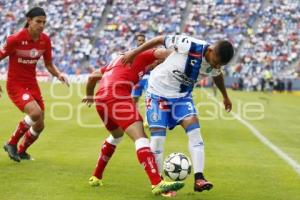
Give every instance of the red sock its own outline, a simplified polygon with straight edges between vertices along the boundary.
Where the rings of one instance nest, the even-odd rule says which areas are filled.
[[[137,150],[137,155],[139,162],[143,165],[146,172],[149,178],[152,185],[158,185],[156,184],[160,183],[161,179],[157,166],[155,159],[149,147],[144,147]]]
[[[101,148],[101,151],[96,168],[94,171],[93,177],[94,176],[95,176],[100,179],[102,179],[102,176],[105,168],[109,160],[113,154],[115,150],[116,146],[105,141]]]
[[[8,142],[8,144],[13,145],[17,145],[17,143],[18,143],[20,139],[24,134],[30,127],[30,126],[26,124],[24,120],[22,120],[17,127],[17,129],[16,129]]]
[[[35,136],[31,134],[30,130],[28,130],[25,134],[21,143],[19,146],[18,154],[19,153],[27,152],[25,151],[27,150],[29,146],[31,146],[38,137],[39,136]]]

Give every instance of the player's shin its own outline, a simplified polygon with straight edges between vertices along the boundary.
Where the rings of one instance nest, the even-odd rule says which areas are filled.
[[[115,138],[111,135],[104,141],[104,142],[101,148],[101,151],[98,160],[97,165],[94,171],[93,176],[98,177],[96,178],[102,179],[103,173],[106,166],[109,160],[112,156],[114,152],[116,147],[121,141],[123,137]]]
[[[144,166],[144,170],[145,170],[149,178],[152,185],[157,185],[159,182],[160,184],[161,179],[157,166],[155,159],[150,149],[150,147],[149,140],[146,138],[140,138],[135,141],[135,143],[136,151],[139,162]]]
[[[202,137],[201,138],[200,128],[198,124],[193,124],[186,128],[186,132],[188,137],[189,143],[189,151],[190,153],[195,174],[199,174],[202,176],[203,176],[204,164],[204,145]]]
[[[27,114],[24,119],[21,121],[19,123],[16,129],[8,142],[8,144],[13,145],[17,145],[17,143],[18,143],[20,139],[31,126],[35,124],[35,123]]]
[[[25,152],[26,152],[26,151],[29,147],[30,146],[36,141],[39,136],[40,133],[39,133],[34,130],[33,131],[33,127],[29,127],[31,128],[25,133],[22,141],[20,145],[19,146],[18,153],[21,154]]]
[[[151,131],[151,139],[150,144],[151,150],[155,158],[158,168],[160,174],[162,175],[163,169],[163,159],[164,147],[166,132],[165,130],[163,131]]]

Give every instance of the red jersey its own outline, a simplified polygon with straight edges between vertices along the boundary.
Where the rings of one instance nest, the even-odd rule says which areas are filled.
[[[10,56],[9,57],[8,84],[11,83],[13,84],[16,83],[24,85],[33,84],[37,84],[36,77],[36,65],[40,57],[43,56],[45,63],[49,63],[52,61],[51,44],[50,38],[46,34],[42,33],[37,41],[33,40],[30,35],[27,28],[25,28],[7,38],[6,43],[0,50],[0,57]]]
[[[110,64],[105,67],[102,67],[100,70],[103,75],[102,79],[100,81],[100,86],[98,92],[97,90],[96,99],[102,100],[115,99],[126,99],[131,98],[131,91],[134,85],[138,83],[138,82],[148,70],[148,66],[154,62],[157,59],[154,54],[155,49],[151,49],[141,53],[135,57],[134,61],[131,67],[125,66],[124,65],[121,60],[122,56],[120,56],[113,60]]]

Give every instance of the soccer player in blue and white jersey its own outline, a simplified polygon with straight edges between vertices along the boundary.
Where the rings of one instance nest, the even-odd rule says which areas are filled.
[[[192,91],[199,74],[205,74],[213,77],[215,83],[223,96],[223,102],[227,111],[231,110],[232,104],[227,94],[222,73],[220,68],[228,63],[234,55],[234,50],[232,44],[226,40],[219,41],[213,44],[187,36],[181,35],[176,35],[172,36],[160,36],[152,39],[135,49],[125,54],[123,61],[125,63],[131,62],[138,53],[157,45],[164,44],[166,48],[173,49],[173,52],[167,57],[165,61],[156,67],[151,73],[149,78],[146,102],[147,102],[147,116],[151,134],[151,149],[155,156],[160,172],[162,171],[163,155],[166,132],[167,128],[172,129],[179,124],[184,128],[189,140],[188,145],[193,165],[195,178],[194,191],[202,192],[204,190],[209,190],[213,187],[212,183],[207,181],[203,175],[204,165],[204,144],[201,135],[199,122],[192,98]]]

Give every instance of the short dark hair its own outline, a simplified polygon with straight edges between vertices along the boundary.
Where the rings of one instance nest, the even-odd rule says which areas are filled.
[[[228,63],[232,58],[234,54],[234,50],[233,46],[230,42],[225,40],[221,40],[216,43],[215,46],[214,51],[215,49],[216,54],[220,61],[222,65],[224,65]]]
[[[137,34],[136,34],[135,38],[137,39],[139,37],[147,38],[146,37],[144,34],[140,33],[139,33]]]

